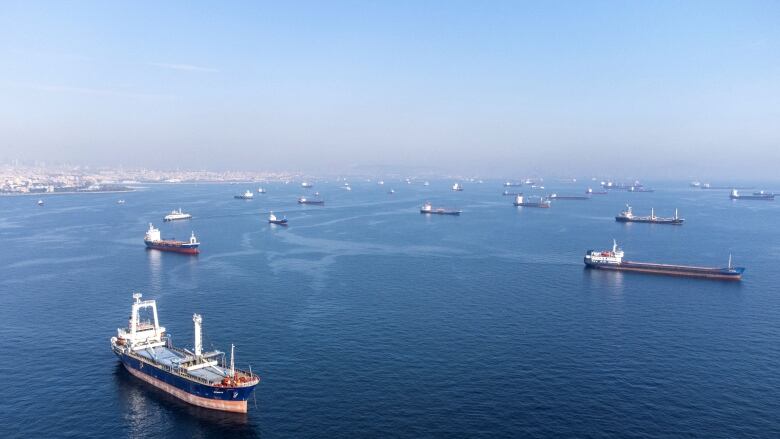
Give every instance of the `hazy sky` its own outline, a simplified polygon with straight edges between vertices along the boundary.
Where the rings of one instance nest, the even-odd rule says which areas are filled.
[[[413,166],[487,175],[521,175],[533,172],[580,175],[611,172],[622,175],[776,177],[780,166],[780,1],[615,1],[611,2],[563,1],[360,1],[348,2],[72,2],[4,1],[0,7],[0,159],[43,160],[99,165],[257,169],[341,170],[364,165]]]

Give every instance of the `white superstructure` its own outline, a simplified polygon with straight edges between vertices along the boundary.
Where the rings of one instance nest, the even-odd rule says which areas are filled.
[[[618,265],[622,263],[624,252],[617,245],[616,240],[613,240],[613,244],[612,251],[591,251],[586,254],[585,258],[593,263],[608,264]]]
[[[164,217],[164,221],[169,221],[189,219],[192,218],[192,214],[184,213],[180,207],[178,210],[172,210],[170,214],[169,214]]]
[[[426,202],[421,208],[421,211],[426,212],[430,212],[433,210],[432,205],[430,202]]]
[[[454,183],[452,187],[452,190],[455,191],[462,191],[463,189],[462,185],[461,185],[458,183]]]
[[[159,325],[157,309],[155,300],[141,300],[142,293],[133,293],[134,301],[131,312],[129,323],[127,328],[118,328],[116,341],[123,345],[127,345],[131,350],[135,351],[152,348],[165,345],[163,338],[165,332],[165,328]],[[147,309],[151,310],[151,320],[141,320],[140,311]]]
[[[152,242],[161,241],[161,235],[160,230],[154,227],[152,223],[149,223],[149,228],[146,233],[145,236],[144,240],[147,241]]]

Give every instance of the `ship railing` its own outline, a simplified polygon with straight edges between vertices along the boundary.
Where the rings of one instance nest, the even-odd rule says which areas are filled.
[[[180,376],[186,379],[199,382],[206,385],[214,386],[220,383],[218,382],[213,382],[197,376],[183,372],[183,368],[179,366],[174,367],[158,363],[149,363],[145,357],[138,355],[134,352],[131,351],[130,354],[145,363],[163,370]],[[236,368],[235,371],[237,376],[240,374],[247,376],[250,380],[259,379],[259,376],[253,373]]]

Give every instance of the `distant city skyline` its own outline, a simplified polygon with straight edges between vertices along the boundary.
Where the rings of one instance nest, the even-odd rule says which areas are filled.
[[[417,169],[489,177],[530,175],[573,176],[613,175],[643,178],[776,179],[780,154],[780,3],[772,1],[654,2],[413,2],[189,3],[13,2],[6,2],[0,22],[0,162],[35,161],[96,166],[234,170],[286,170],[335,175],[357,169]]]

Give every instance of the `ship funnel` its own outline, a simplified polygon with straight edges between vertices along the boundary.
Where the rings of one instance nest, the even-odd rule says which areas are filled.
[[[202,317],[198,314],[193,314],[194,330],[194,344],[195,356],[199,358],[202,354],[202,335],[201,331]]]

